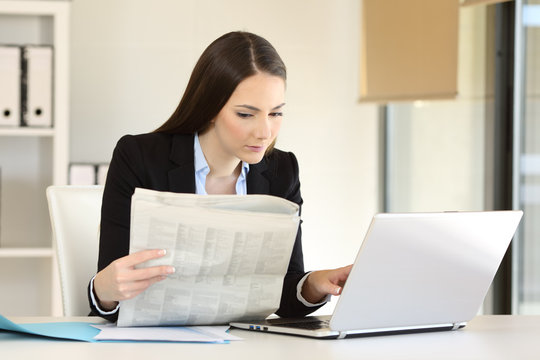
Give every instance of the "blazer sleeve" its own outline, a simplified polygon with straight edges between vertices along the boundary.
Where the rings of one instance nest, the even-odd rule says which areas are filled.
[[[302,232],[300,223],[294,245],[288,269],[284,281],[280,306],[276,314],[282,317],[302,317],[317,310],[324,305],[309,307],[300,302],[297,295],[297,286],[299,282],[306,274],[304,267],[302,244]],[[281,160],[277,170],[280,179],[287,178],[290,180],[285,187],[285,198],[296,203],[301,207],[303,203],[300,191],[299,170],[297,159],[293,153],[281,153],[286,154],[285,159]],[[289,174],[289,176],[283,176],[283,174]]]
[[[142,187],[144,182],[141,177],[144,172],[144,162],[139,148],[133,136],[127,135],[119,140],[113,153],[107,176],[103,197],[101,213],[100,238],[99,245],[98,272],[115,260],[129,254],[129,242],[131,198],[136,187]],[[112,322],[116,321],[118,314],[106,315],[101,315],[92,303],[90,296],[90,283],[88,289],[88,298],[92,316],[100,316]]]

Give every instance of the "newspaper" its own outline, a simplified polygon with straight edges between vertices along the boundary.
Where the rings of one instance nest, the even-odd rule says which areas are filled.
[[[164,280],[153,285],[135,298],[121,302],[117,326],[214,325],[249,319],[262,319],[275,312],[279,306],[284,276],[287,270],[300,221],[298,205],[282,198],[265,195],[201,195],[161,192],[137,188],[132,198],[130,240],[130,254],[145,249],[166,249],[167,253],[164,257],[144,263],[140,267],[160,265],[173,265],[176,271]]]

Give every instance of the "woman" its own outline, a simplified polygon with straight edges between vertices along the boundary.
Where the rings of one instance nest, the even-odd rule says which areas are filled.
[[[171,266],[158,266],[135,270],[136,265],[165,255],[163,250],[147,250],[128,255],[131,197],[136,187],[165,191],[204,194],[268,194],[281,197],[302,205],[297,161],[294,155],[273,148],[283,117],[286,74],[286,68],[276,51],[268,41],[256,35],[245,32],[231,32],[217,39],[204,51],[194,69],[178,108],[164,124],[152,133],[134,136],[124,136],[118,143],[113,154],[104,191],[101,222],[98,273],[89,284],[89,299],[93,314],[102,316],[112,321],[116,321],[119,301],[132,298],[175,271]],[[351,267],[304,273],[300,228],[284,282],[280,307],[276,313],[281,316],[303,316],[323,305],[329,294],[339,295]]]

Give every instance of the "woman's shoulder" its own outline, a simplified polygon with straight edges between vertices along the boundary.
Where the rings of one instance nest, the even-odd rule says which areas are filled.
[[[268,181],[270,185],[269,194],[282,197],[302,205],[302,200],[300,194],[299,172],[298,163],[296,157],[292,152],[284,151],[278,149],[274,149],[266,155],[264,161],[256,165],[257,167],[256,172],[260,172]]]
[[[172,135],[170,134],[151,132],[153,133],[133,134],[128,134],[124,135],[118,140],[118,144],[121,145],[146,144],[159,143],[171,141]]]
[[[286,173],[298,174],[298,168],[298,162],[296,156],[292,152],[280,150],[280,149],[275,148],[265,156],[265,161],[268,168],[271,172],[279,174]]]
[[[295,156],[293,152],[288,151],[284,151],[277,148],[273,148],[265,157],[266,160],[272,162],[288,162],[292,161],[293,162],[297,162],[296,156]]]
[[[125,135],[119,139],[112,156],[109,171],[119,169],[122,177],[127,173],[132,173],[133,177],[137,179],[139,186],[158,189],[163,188],[164,184],[168,184],[167,176],[169,171],[181,164],[186,163],[181,159],[190,158],[193,162],[193,156],[188,150],[191,136],[187,135],[182,135],[159,133],[145,133],[147,134]],[[193,144],[191,140],[191,148],[193,148]]]
[[[189,135],[171,134],[159,132],[150,132],[152,133],[134,134],[136,135],[128,134],[123,136],[119,139],[117,143],[117,147],[123,148],[127,147],[131,147],[135,146],[141,148],[170,148],[171,144],[175,141],[187,141],[193,138],[193,135]]]

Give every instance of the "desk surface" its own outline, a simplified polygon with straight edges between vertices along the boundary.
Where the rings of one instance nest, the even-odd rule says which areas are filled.
[[[52,358],[56,360],[72,358],[79,360],[88,359],[154,359],[158,356],[164,359],[239,359],[273,360],[300,359],[314,360],[319,359],[463,359],[538,359],[540,355],[540,316],[477,316],[461,331],[384,336],[338,340],[318,340],[305,338],[232,329],[231,333],[245,339],[228,344],[139,343],[90,343],[71,341],[52,340],[0,331],[0,359],[21,359]],[[27,322],[78,321],[100,321],[96,318],[9,317],[13,321],[19,323]]]

